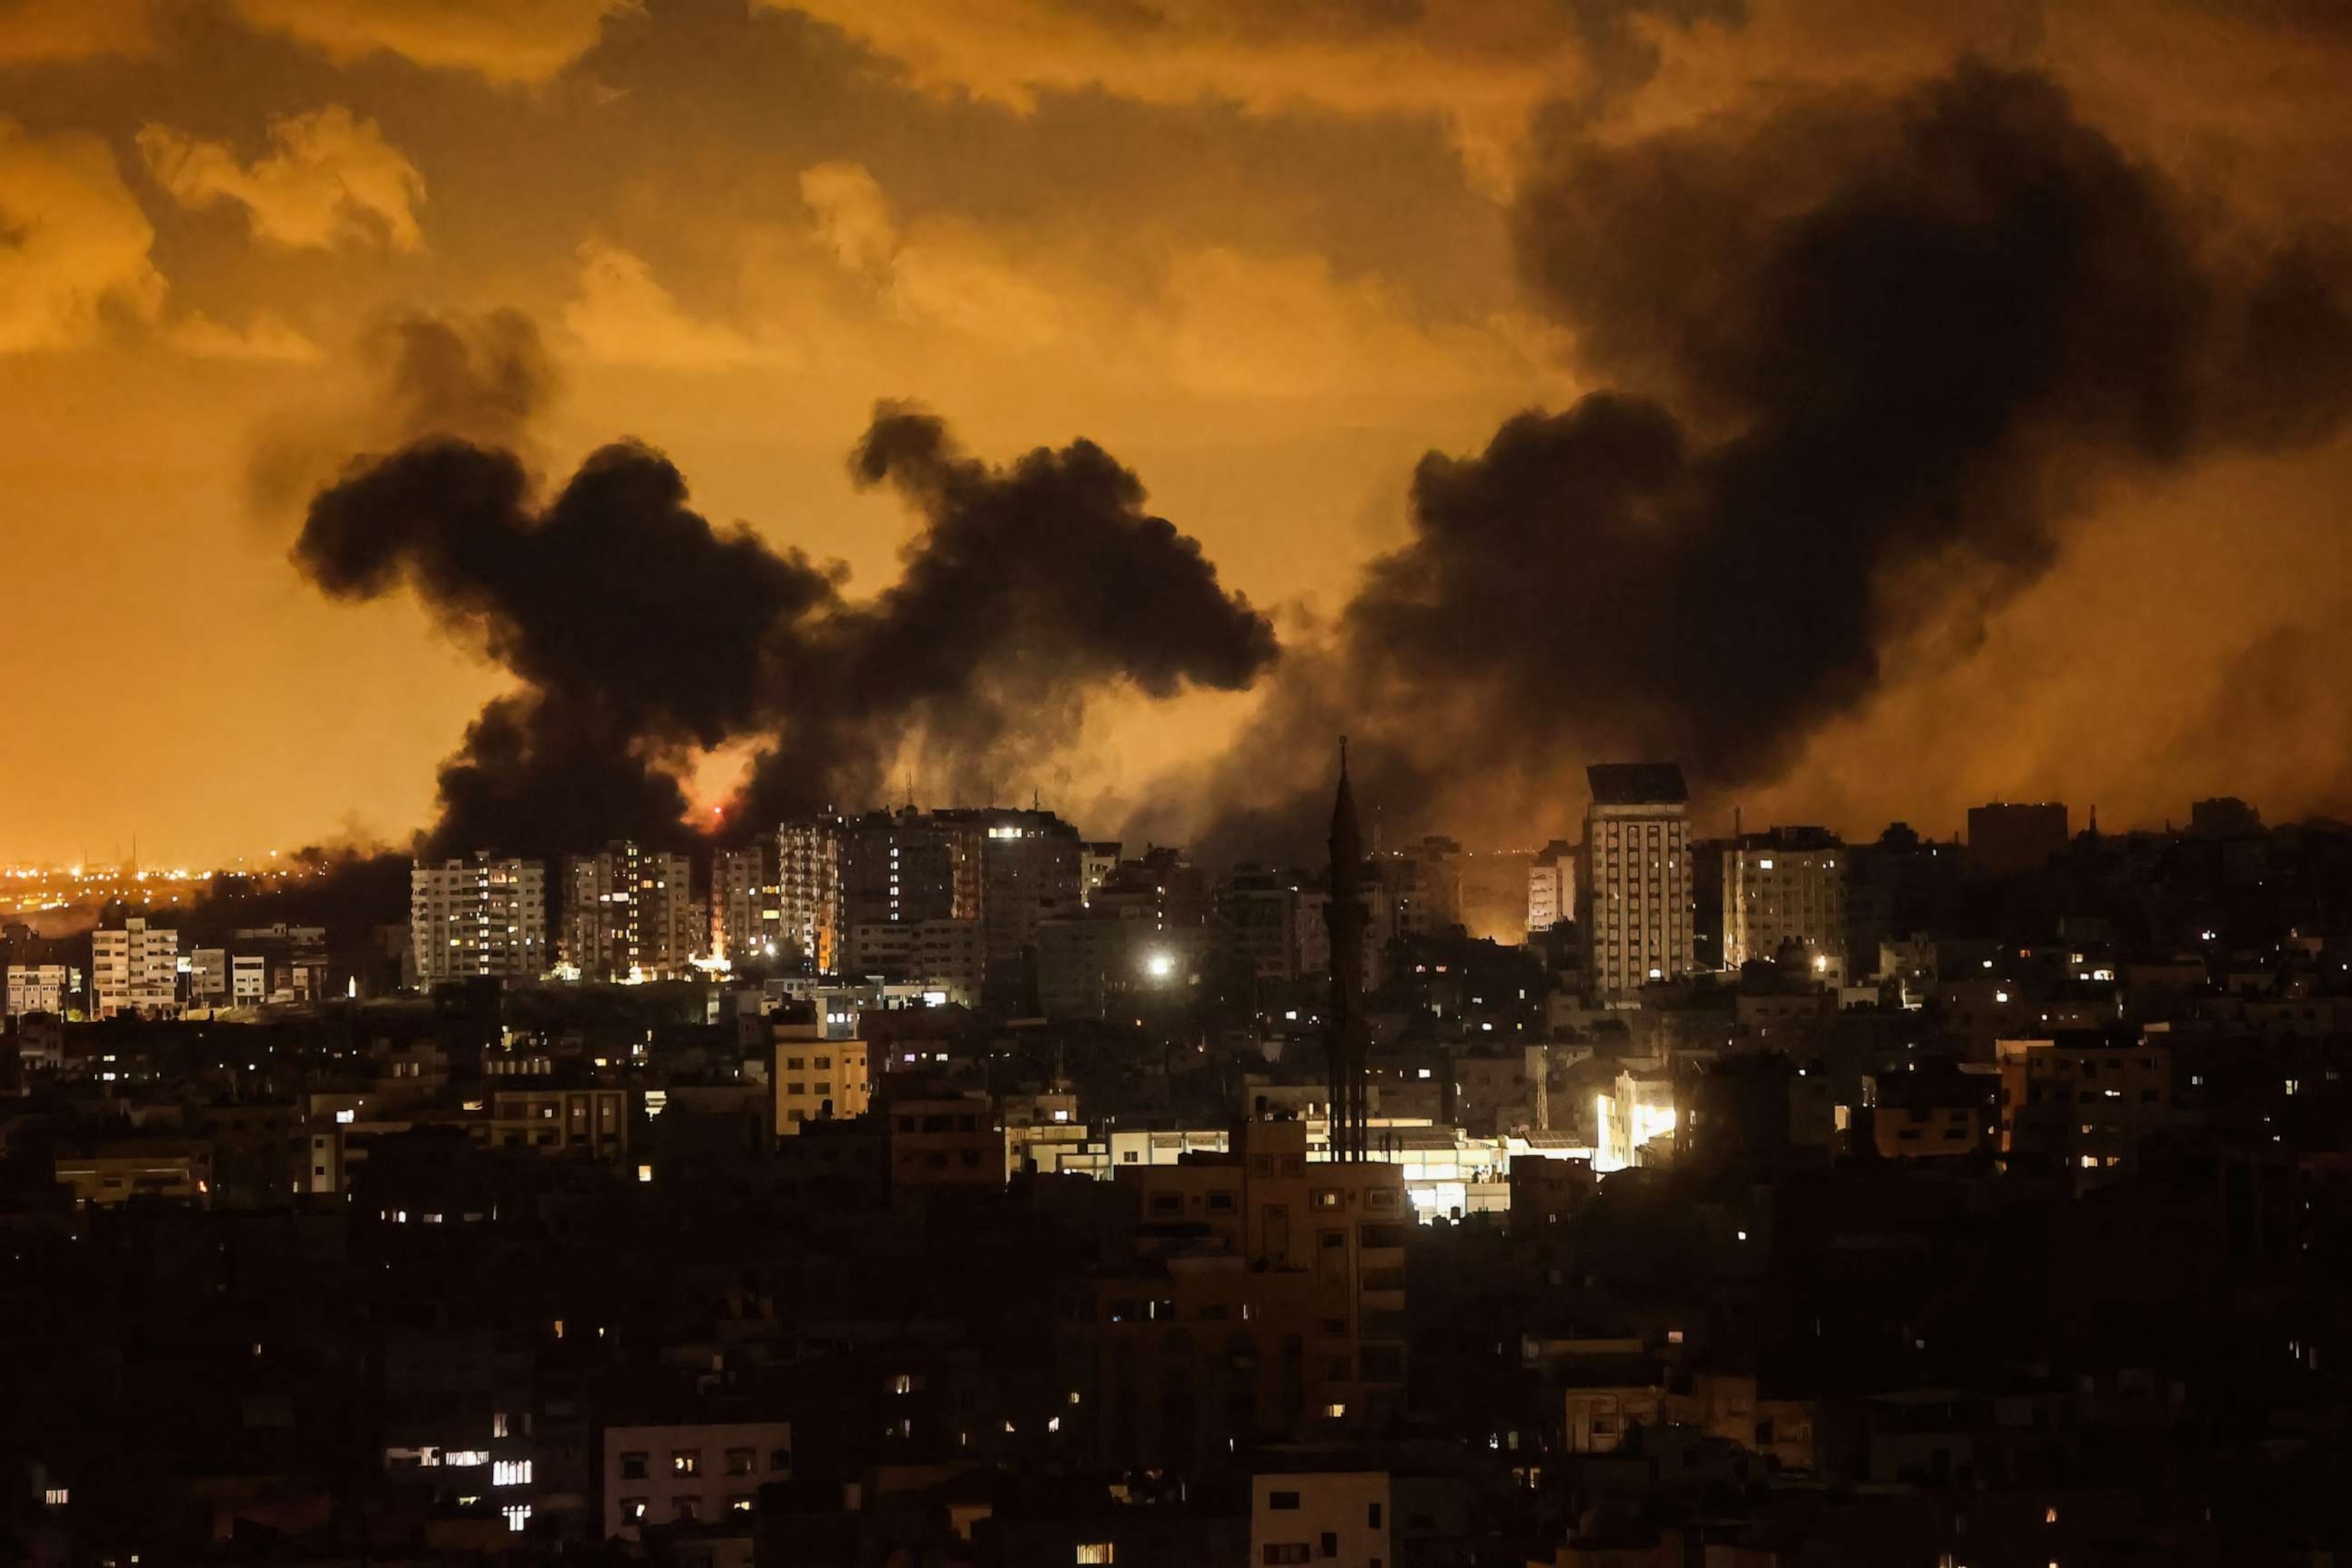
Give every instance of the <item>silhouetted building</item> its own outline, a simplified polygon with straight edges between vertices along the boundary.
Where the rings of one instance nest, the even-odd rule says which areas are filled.
[[[2066,847],[2069,837],[2067,806],[2061,803],[1999,803],[1969,808],[1967,836],[1971,872],[1980,878],[2003,879],[2038,870]]]

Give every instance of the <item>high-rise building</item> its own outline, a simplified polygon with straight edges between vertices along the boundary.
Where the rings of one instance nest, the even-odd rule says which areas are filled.
[[[866,960],[857,950],[858,929],[922,921],[981,919],[983,895],[985,826],[974,821],[947,820],[909,808],[898,813],[877,811],[844,822],[839,830],[839,872],[844,946],[841,966],[844,973],[861,972]]]
[[[1082,845],[1076,828],[1050,811],[992,808],[937,811],[933,819],[942,824],[969,825],[982,832],[980,917],[982,924],[984,959],[992,986],[1003,992],[1008,984],[1017,989],[1025,976],[1024,954],[1032,949],[1040,920],[1081,907],[1085,890]]]
[[[497,858],[479,853],[434,865],[420,861],[412,864],[410,930],[420,987],[471,977],[534,979],[550,969],[544,864],[536,860]],[[218,983],[208,989],[226,993],[229,988],[226,965],[206,963],[205,973],[219,970]]]
[[[1686,839],[1687,791],[1677,762],[1595,764],[1587,769],[1591,800],[1585,819],[1585,844],[1577,892],[1580,928],[1588,958],[1587,971],[1594,994],[1604,998],[1629,994],[1650,982],[1677,978],[1694,966],[1690,865]]]
[[[1747,963],[1775,961],[1787,942],[1800,943],[1816,958],[1843,965],[1846,935],[1848,862],[1844,845],[1822,827],[1785,826],[1737,839],[1723,849],[1720,877],[1723,914],[1724,968],[1736,969]]]
[[[1552,840],[1534,858],[1528,872],[1528,903],[1527,924],[1530,933],[1543,932],[1575,918],[1579,849],[1564,840]]]
[[[775,889],[779,943],[791,942],[797,950],[803,968],[820,974],[838,972],[842,942],[841,823],[827,816],[782,825],[777,834]]]
[[[2067,807],[2062,803],[1998,803],[1969,808],[1967,837],[1970,872],[1980,878],[2001,879],[2038,870],[2066,847],[2070,833]]]
[[[710,955],[739,963],[779,957],[783,951],[780,936],[781,912],[777,883],[770,868],[770,849],[766,844],[754,843],[744,847],[714,851],[709,886]]]
[[[597,855],[572,858],[566,862],[562,897],[561,960],[584,980],[626,981],[676,978],[688,972],[708,922],[698,921],[691,894],[691,866],[686,855],[644,848],[630,841],[614,841]]]
[[[1713,972],[1735,966],[1726,963],[1725,858],[1736,841],[1729,838],[1691,838],[1687,844],[1691,871],[1693,948],[1693,964],[1696,971]]]
[[[122,928],[92,931],[92,970],[98,1017],[106,1018],[126,1012],[145,1015],[168,1015],[177,1010],[177,931],[151,928],[144,918],[128,917]]]
[[[1300,975],[1301,879],[1294,873],[1239,867],[1217,892],[1219,913],[1238,952],[1246,957],[1257,980],[1286,983]]]

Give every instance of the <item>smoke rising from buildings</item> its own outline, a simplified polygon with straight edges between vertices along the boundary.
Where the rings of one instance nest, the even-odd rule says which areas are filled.
[[[1122,679],[1158,697],[1194,685],[1245,686],[1276,655],[1271,627],[1241,597],[1225,594],[1195,542],[1143,510],[1140,482],[1090,442],[1032,453],[1002,471],[959,453],[940,420],[899,405],[883,405],[852,461],[861,483],[890,483],[924,516],[898,584],[867,603],[845,597],[843,569],[772,548],[745,527],[717,528],[690,509],[685,479],[656,450],[627,442],[601,448],[545,503],[513,453],[437,435],[356,467],[314,498],[293,554],[303,572],[330,596],[362,601],[411,590],[448,631],[518,677],[522,689],[489,703],[440,773],[441,817],[423,840],[435,856],[486,847],[551,858],[619,835],[669,845],[691,836],[679,772],[695,752],[749,739],[766,742],[734,820],[754,825],[824,804],[876,805],[914,736],[926,781],[957,795],[1068,735],[1089,689]]]
[[[1034,450],[1001,470],[961,452],[940,420],[905,405],[883,404],[850,460],[856,483],[892,488],[923,520],[904,551],[901,578],[869,603],[842,606],[815,637],[787,650],[777,704],[782,742],[760,759],[748,793],[753,817],[763,820],[817,805],[880,800],[907,735],[920,736],[920,773],[950,799],[991,799],[1075,735],[1087,693],[1119,681],[1158,699],[1192,688],[1245,689],[1276,659],[1273,626],[1240,595],[1226,594],[1197,542],[1146,510],[1140,479],[1091,441]]]
[[[2309,442],[2338,428],[2352,397],[2352,252],[2336,234],[2294,233],[2270,244],[2209,226],[2160,175],[2130,161],[2042,77],[1968,64],[1895,96],[1848,92],[1618,143],[1560,130],[1517,203],[1517,243],[1530,289],[1574,333],[1580,366],[1612,384],[1563,411],[1516,416],[1475,455],[1426,457],[1412,480],[1411,540],[1370,566],[1328,647],[1298,658],[1207,794],[1226,806],[1208,838],[1223,849],[1270,852],[1311,841],[1313,795],[1269,797],[1255,786],[1270,756],[1310,754],[1343,728],[1360,736],[1360,793],[1400,826],[1456,822],[1499,799],[1516,805],[1594,756],[1677,755],[1704,786],[1768,780],[1788,765],[1813,728],[1874,692],[1890,650],[1922,629],[1965,643],[1984,616],[2047,570],[2100,482],[2225,451]]]

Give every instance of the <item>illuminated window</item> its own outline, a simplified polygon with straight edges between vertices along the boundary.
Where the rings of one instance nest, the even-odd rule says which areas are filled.
[[[68,1506],[69,1502],[69,1489],[62,1487],[45,1488],[45,1502],[47,1507],[57,1508]]]
[[[499,1460],[493,1465],[492,1485],[496,1487],[505,1487],[529,1484],[532,1479],[533,1461],[526,1459],[518,1461]]]
[[[502,1510],[509,1532],[519,1532],[524,1531],[532,1512],[531,1507],[529,1503],[505,1506]]]
[[[677,1476],[695,1476],[699,1474],[699,1450],[681,1450],[673,1452],[672,1458],[673,1474]]]
[[[1076,1544],[1075,1561],[1077,1564],[1110,1564],[1115,1563],[1114,1542],[1100,1542],[1082,1543]]]

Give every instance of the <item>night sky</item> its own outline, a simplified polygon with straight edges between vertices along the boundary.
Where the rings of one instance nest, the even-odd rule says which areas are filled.
[[[2242,794],[2274,819],[2352,809],[2352,13],[2317,0],[1887,4],[1846,0],[0,0],[0,684],[10,695],[0,858],[211,862],[310,843],[664,836],[823,805],[1043,799],[1087,828],[1253,853],[1299,847],[1334,732],[1353,733],[1366,808],[1480,846],[1541,843],[1576,820],[1587,761],[1672,754],[1686,763],[1701,816],[1951,833],[1971,802],[2056,796],[2115,826],[2182,817],[2194,796]]]

